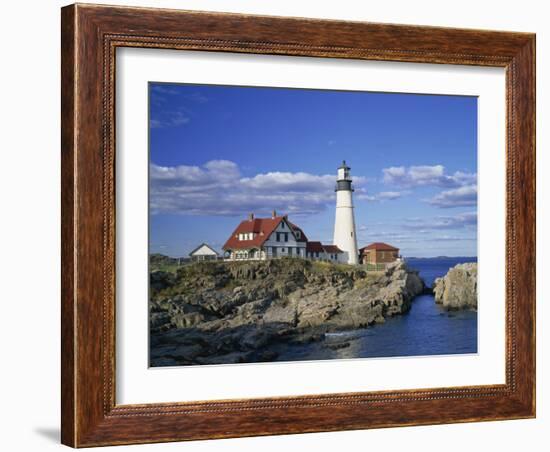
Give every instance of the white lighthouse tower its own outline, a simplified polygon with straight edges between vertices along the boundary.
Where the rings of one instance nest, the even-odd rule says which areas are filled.
[[[347,166],[344,160],[342,164],[338,169],[336,188],[336,212],[333,244],[339,247],[345,253],[342,257],[343,261],[349,264],[358,264],[358,253],[354,215],[354,209],[352,197],[353,188],[350,173],[350,167]]]

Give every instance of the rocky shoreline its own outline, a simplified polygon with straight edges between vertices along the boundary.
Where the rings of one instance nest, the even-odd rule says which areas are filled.
[[[435,280],[433,289],[435,302],[441,304],[445,309],[450,310],[470,309],[477,310],[477,263],[466,263],[459,264],[449,270],[445,276]]]
[[[175,272],[151,271],[150,330],[150,365],[157,366],[272,361],[277,359],[276,348],[282,344],[290,345],[323,340],[325,333],[353,330],[384,322],[386,318],[408,312],[414,297],[424,292],[425,286],[417,271],[409,270],[404,262],[396,262],[383,273],[367,272],[359,267],[317,262],[299,259],[280,259],[260,262],[213,262],[195,263],[181,267]],[[330,345],[343,348],[349,346],[344,342]]]

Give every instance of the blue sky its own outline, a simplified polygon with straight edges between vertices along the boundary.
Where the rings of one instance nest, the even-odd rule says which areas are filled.
[[[204,241],[219,250],[237,224],[252,211],[257,217],[266,216],[274,209],[302,227],[309,239],[331,243],[333,235],[336,169],[344,158],[350,166],[355,187],[354,200],[359,247],[378,240],[399,247],[404,256],[477,256],[477,97],[222,86],[149,83],[150,189],[150,251],[182,257]]]

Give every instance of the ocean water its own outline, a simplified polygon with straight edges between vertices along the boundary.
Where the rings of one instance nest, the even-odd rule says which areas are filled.
[[[406,314],[387,319],[385,323],[358,330],[327,334],[323,341],[278,350],[279,354],[276,361],[361,358],[460,354],[477,353],[477,311],[446,311],[436,304],[432,295],[420,295],[414,299],[410,311]],[[409,267],[417,270],[428,286],[432,286],[435,278],[444,276],[450,268],[459,263],[475,262],[476,258],[445,258],[406,259]]]
[[[477,262],[477,257],[436,257],[434,258],[406,258],[407,265],[411,268],[419,271],[421,276],[429,287],[432,287],[435,279],[444,276],[448,271],[448,270],[458,264],[472,262]]]

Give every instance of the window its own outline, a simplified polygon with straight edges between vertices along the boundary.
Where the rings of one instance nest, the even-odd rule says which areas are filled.
[[[288,242],[288,233],[284,233],[284,241],[287,242]]]
[[[319,258],[319,252],[316,252],[316,257]]]
[[[283,222],[281,222],[281,228],[284,229],[285,227],[285,223]]]
[[[281,250],[284,254],[285,251],[285,248],[283,248],[285,247],[281,248]]]

